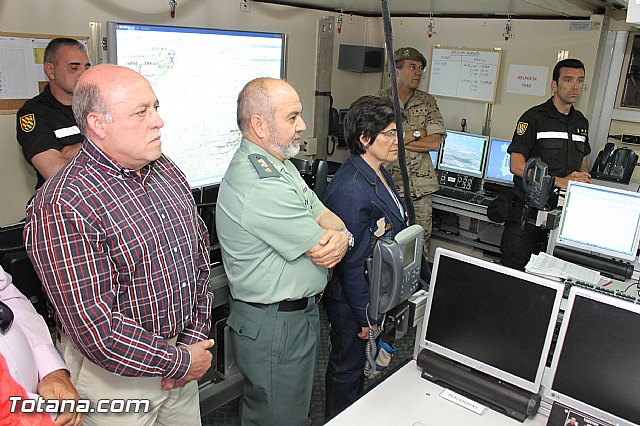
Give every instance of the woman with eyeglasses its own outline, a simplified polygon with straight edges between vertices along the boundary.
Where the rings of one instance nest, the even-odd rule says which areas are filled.
[[[369,301],[368,283],[365,274],[365,260],[371,253],[377,239],[383,237],[392,238],[406,226],[404,208],[392,177],[383,165],[398,158],[398,142],[393,105],[388,98],[373,96],[364,96],[354,102],[345,116],[344,129],[345,138],[351,155],[341,166],[329,184],[325,198],[325,205],[340,217],[355,239],[355,244],[335,268],[332,279],[324,294],[324,301],[330,323],[330,334],[331,346],[325,382],[326,386],[326,400],[325,413],[328,419],[340,412],[363,392],[364,386],[365,347],[369,338],[369,328],[376,330],[381,318],[371,318],[366,311]]]

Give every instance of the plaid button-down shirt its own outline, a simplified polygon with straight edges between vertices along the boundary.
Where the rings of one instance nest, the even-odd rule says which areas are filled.
[[[189,368],[190,356],[186,349],[169,345],[165,340],[177,336],[178,343],[189,345],[208,337],[213,296],[209,288],[209,241],[205,225],[197,213],[190,189],[182,172],[165,156],[144,167],[140,176],[125,169],[86,139],[83,148],[63,169],[47,181],[28,206],[24,237],[28,253],[51,301],[64,331],[80,351],[95,363],[116,374],[126,376],[156,376],[182,378]]]

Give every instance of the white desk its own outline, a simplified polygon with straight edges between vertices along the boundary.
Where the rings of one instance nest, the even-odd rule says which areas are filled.
[[[412,426],[416,423],[426,426],[460,425],[471,426],[507,426],[514,425],[542,426],[546,425],[547,417],[539,413],[522,423],[488,408],[480,415],[459,406],[440,397],[443,388],[421,377],[421,369],[417,367],[416,362],[412,360],[358,400],[332,420],[326,424],[332,426],[348,425],[387,426]]]

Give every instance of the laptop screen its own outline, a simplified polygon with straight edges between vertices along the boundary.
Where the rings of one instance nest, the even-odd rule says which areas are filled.
[[[571,181],[568,187],[556,241],[557,245],[578,249],[593,254],[631,262],[636,259],[640,235],[640,194],[615,188],[601,186]]]

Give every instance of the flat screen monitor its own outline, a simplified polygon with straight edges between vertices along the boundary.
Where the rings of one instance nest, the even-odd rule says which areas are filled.
[[[599,256],[632,262],[637,256],[638,245],[640,240],[640,194],[615,188],[601,186],[571,181],[568,186],[567,193],[556,238],[557,245],[573,248]]]
[[[488,140],[488,136],[477,135],[461,132],[447,130],[445,139],[441,145],[439,163],[438,168],[442,170],[451,171],[480,178],[482,178]]]
[[[429,153],[433,167],[436,168],[437,168],[438,164],[438,161],[439,151],[429,151]]]
[[[552,339],[564,288],[563,284],[487,261],[444,249],[438,248],[435,255],[424,321],[421,347],[459,363],[468,368],[483,372],[498,379],[534,393],[538,392]]]
[[[160,114],[165,123],[162,132],[163,151],[184,171],[191,186],[197,187],[219,184],[241,140],[241,135],[236,122],[236,108],[237,96],[244,85],[253,78],[264,77],[284,78],[285,72],[285,56],[286,38],[284,34],[182,27],[132,24],[108,22],[108,62],[133,68],[149,80],[160,102]]]
[[[484,177],[484,181],[510,186],[513,186],[513,175],[510,170],[510,155],[507,150],[511,142],[510,141],[496,138],[491,138],[488,151]]]
[[[582,288],[572,287],[569,296],[552,361],[550,373],[550,387],[545,390],[546,395],[552,400],[613,425],[640,425],[640,370],[637,363],[640,358],[640,306],[624,300]]]

